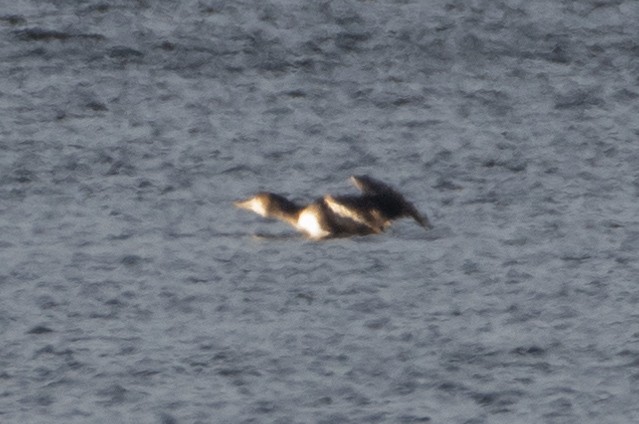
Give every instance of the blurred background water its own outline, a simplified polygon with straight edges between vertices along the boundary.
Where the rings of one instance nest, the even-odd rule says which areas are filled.
[[[393,423],[632,422],[639,419],[638,247],[639,142],[639,3],[632,1],[340,1],[301,3],[289,1],[23,1],[3,5],[0,17],[0,299],[0,421],[9,423],[94,422],[153,423]],[[395,185],[432,219],[435,229],[426,233],[412,222],[399,222],[385,235],[316,243],[304,240],[287,227],[234,209],[231,202],[259,190],[272,190],[302,202],[327,193],[354,193],[347,176],[364,172]]]

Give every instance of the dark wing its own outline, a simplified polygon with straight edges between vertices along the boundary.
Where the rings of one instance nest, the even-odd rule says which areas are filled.
[[[350,178],[355,187],[356,187],[365,194],[378,194],[386,192],[394,192],[395,190],[388,185],[380,181],[368,176],[364,175],[358,176],[354,175]]]
[[[433,228],[429,221],[427,216],[422,214],[416,209],[412,203],[406,201],[407,212],[408,216],[412,217],[416,222],[420,224],[423,228],[428,229]]]
[[[365,175],[351,176],[351,180],[355,186],[364,193],[364,197],[368,197],[375,203],[382,214],[386,217],[387,222],[404,216],[411,217],[420,225],[427,230],[432,227],[427,217],[419,212],[412,203],[408,202],[403,195],[390,186],[381,181]]]

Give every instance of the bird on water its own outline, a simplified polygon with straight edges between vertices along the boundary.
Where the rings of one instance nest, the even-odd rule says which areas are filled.
[[[384,231],[394,220],[405,217],[412,218],[426,230],[433,228],[426,215],[421,213],[396,190],[387,184],[369,176],[351,176],[352,183],[361,191],[361,195],[326,195],[306,205],[299,205],[278,194],[267,192],[260,192],[247,199],[234,202],[236,207],[254,212],[261,216],[280,220],[291,225],[311,239],[316,240],[359,235],[378,234]]]

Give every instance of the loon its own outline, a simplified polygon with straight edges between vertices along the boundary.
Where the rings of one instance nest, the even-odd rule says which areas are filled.
[[[415,207],[398,192],[385,183],[368,176],[352,176],[351,181],[363,193],[359,196],[349,195],[334,196],[326,195],[305,206],[299,205],[278,194],[267,192],[261,192],[247,199],[234,202],[236,207],[254,212],[261,216],[281,220],[291,225],[311,239],[317,240],[331,238],[382,233],[396,218],[411,217],[426,230],[433,228],[427,217],[419,213]]]

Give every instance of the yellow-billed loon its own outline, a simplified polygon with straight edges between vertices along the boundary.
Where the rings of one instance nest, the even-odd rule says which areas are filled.
[[[235,206],[252,211],[264,217],[278,219],[288,223],[312,239],[319,239],[359,235],[376,234],[385,230],[393,220],[405,217],[411,217],[425,229],[432,228],[428,218],[422,214],[396,190],[384,183],[369,176],[352,176],[351,181],[363,192],[360,196],[348,195],[334,196],[326,195],[305,206],[300,206],[280,195],[268,192],[261,192],[245,200],[234,202]]]

